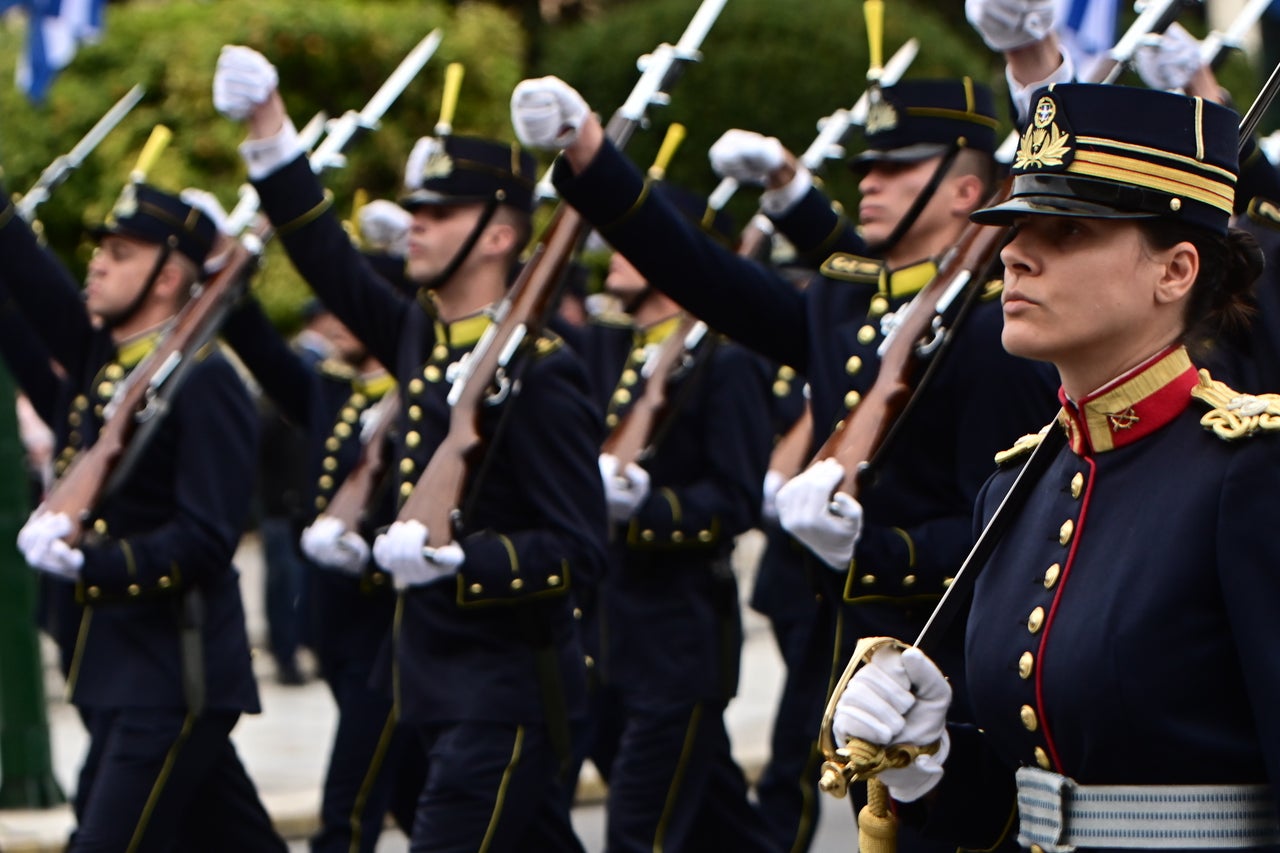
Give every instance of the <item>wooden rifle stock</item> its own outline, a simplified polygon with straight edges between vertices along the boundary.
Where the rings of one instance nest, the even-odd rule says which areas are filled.
[[[122,461],[134,458],[144,445],[151,426],[165,416],[168,402],[200,348],[212,338],[230,306],[239,296],[240,285],[257,256],[242,243],[234,243],[221,270],[199,290],[177,314],[171,327],[154,350],[130,373],[108,405],[108,413],[93,445],[78,455],[63,476],[52,486],[39,511],[66,514],[77,525],[65,539],[73,546],[81,540],[84,522],[122,471]],[[265,225],[255,232],[260,241],[269,229]]]
[[[769,470],[775,471],[789,479],[799,473],[806,461],[813,438],[813,419],[811,405],[806,401],[802,415],[775,444],[769,463]]]
[[[944,297],[950,299],[954,294],[982,284],[979,278],[992,261],[1005,239],[1009,229],[968,223],[956,246],[944,259],[933,279],[911,301],[896,312],[897,325],[881,344],[881,358],[876,380],[862,400],[817,452],[813,461],[834,457],[845,470],[845,479],[837,489],[857,498],[859,470],[873,456],[891,427],[912,396],[919,362],[917,347],[933,330],[933,323]],[[1007,180],[987,206],[1000,203],[1009,197],[1012,180]]]
[[[448,434],[436,450],[397,516],[398,520],[418,520],[428,528],[428,545],[437,548],[454,540],[455,517],[461,503],[470,457],[480,449],[479,421],[481,410],[492,393],[505,394],[505,369],[524,339],[538,336],[551,299],[586,228],[585,220],[567,204],[559,205],[543,239],[498,308],[493,324],[466,360],[463,370],[450,393],[451,410]]]
[[[374,493],[384,476],[386,467],[385,444],[395,422],[399,404],[399,394],[393,390],[386,394],[369,413],[376,418],[376,425],[363,442],[361,452],[355,464],[335,493],[323,513],[340,520],[347,531],[359,531]]]

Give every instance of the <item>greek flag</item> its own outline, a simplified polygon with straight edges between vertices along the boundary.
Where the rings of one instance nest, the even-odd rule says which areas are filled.
[[[107,0],[0,0],[0,13],[15,5],[27,10],[28,26],[26,49],[17,61],[16,84],[34,104],[43,102],[56,73],[70,63],[80,42],[96,39],[100,35],[103,9]]]
[[[1078,74],[1086,73],[1095,60],[1115,44],[1118,12],[1118,0],[1058,0],[1059,35],[1065,47],[1070,52]]]

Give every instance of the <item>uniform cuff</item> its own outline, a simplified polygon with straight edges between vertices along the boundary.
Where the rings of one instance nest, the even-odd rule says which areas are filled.
[[[302,153],[302,148],[297,131],[291,120],[286,117],[283,127],[277,134],[267,138],[246,140],[238,147],[246,164],[250,180],[260,180],[273,173]]]

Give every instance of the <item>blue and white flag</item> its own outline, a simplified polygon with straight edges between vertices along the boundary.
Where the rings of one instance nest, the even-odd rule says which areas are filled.
[[[69,64],[81,42],[96,40],[101,32],[103,9],[107,0],[0,0],[0,11],[17,4],[28,11],[28,28],[26,50],[19,58],[16,73],[16,83],[34,104],[43,102],[56,73]]]
[[[1098,58],[1113,47],[1117,36],[1118,0],[1058,0],[1057,18],[1059,35],[1065,48],[1071,55],[1078,73],[1083,76]]]

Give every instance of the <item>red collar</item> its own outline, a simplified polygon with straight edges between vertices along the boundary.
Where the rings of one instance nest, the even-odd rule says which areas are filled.
[[[1184,347],[1172,346],[1077,401],[1071,401],[1061,388],[1058,395],[1063,407],[1057,419],[1066,431],[1073,451],[1079,455],[1104,452],[1133,443],[1163,427],[1184,411],[1191,402],[1190,392],[1198,383],[1197,373]]]

